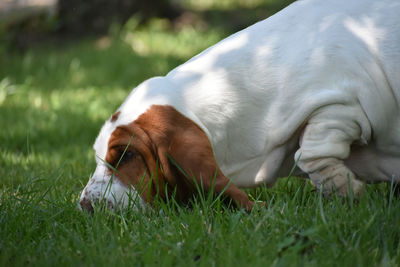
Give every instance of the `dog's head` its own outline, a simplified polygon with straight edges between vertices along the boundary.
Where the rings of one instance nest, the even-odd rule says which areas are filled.
[[[207,192],[213,185],[216,191],[224,192],[238,204],[247,208],[251,205],[244,193],[232,185],[220,170],[215,160],[210,142],[205,133],[191,120],[169,105],[153,105],[143,113],[136,120],[120,125],[117,117],[125,115],[117,113],[104,125],[95,143],[94,148],[97,155],[97,168],[81,195],[80,202],[82,208],[89,211],[93,210],[93,203],[103,201],[111,208],[124,207],[131,205],[140,210],[151,204],[157,199],[163,200],[174,193],[177,200],[181,202],[187,201],[196,190],[196,183],[201,184]]]

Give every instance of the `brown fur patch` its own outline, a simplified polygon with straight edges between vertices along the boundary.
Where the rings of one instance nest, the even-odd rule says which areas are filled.
[[[115,122],[118,118],[121,112],[119,111],[117,111],[117,112],[113,114],[110,120],[111,122]]]

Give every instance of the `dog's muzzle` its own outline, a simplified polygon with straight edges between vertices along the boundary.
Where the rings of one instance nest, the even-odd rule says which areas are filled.
[[[128,207],[132,207],[136,210],[144,210],[145,204],[143,200],[135,189],[131,186],[129,187],[122,183],[118,177],[109,173],[107,169],[104,165],[98,165],[95,172],[84,189],[81,194],[79,203],[81,209],[90,213],[94,212],[94,206],[99,205],[106,207],[112,210],[120,209],[124,209]]]

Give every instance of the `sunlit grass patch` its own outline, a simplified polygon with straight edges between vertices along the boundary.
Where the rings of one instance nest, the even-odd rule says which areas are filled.
[[[123,30],[122,39],[126,43],[138,54],[142,56],[155,55],[162,57],[174,57],[183,60],[187,59],[219,41],[223,36],[219,31],[211,29],[203,29],[189,25],[178,28],[174,28],[168,20],[162,19],[153,19],[144,27],[138,26],[134,16],[125,26]]]

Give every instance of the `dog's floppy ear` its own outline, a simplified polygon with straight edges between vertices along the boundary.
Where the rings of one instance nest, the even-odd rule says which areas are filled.
[[[148,179],[147,184],[141,186],[146,189],[147,185],[147,198],[148,202],[152,202],[155,198],[160,197],[163,199],[165,198],[164,192],[165,193],[166,180],[160,168],[160,164],[158,163],[158,159],[155,145],[154,145],[146,131],[139,127],[134,127],[133,124],[135,136],[142,142],[136,142],[136,149],[140,152],[145,163],[147,167],[148,173]]]
[[[155,145],[155,150],[165,178],[170,185],[176,188],[178,196],[183,199],[188,199],[188,194],[192,194],[196,191],[195,184],[202,186],[207,192],[212,190],[217,194],[222,194],[232,199],[234,203],[248,210],[252,209],[254,203],[250,201],[245,193],[234,185],[222,172],[217,165],[213,152],[211,144],[203,130],[192,121],[170,106],[152,106],[148,111],[138,118],[137,122],[149,135]]]
[[[157,162],[157,158],[153,143],[145,131],[139,127],[133,123],[117,127],[110,138],[108,152],[106,158],[106,162],[118,168],[119,179],[127,184],[132,184],[140,194],[144,201],[152,203],[155,198],[158,197],[165,198],[164,193],[165,179]],[[126,165],[123,160],[125,152],[128,151],[134,155]],[[116,147],[120,149],[112,149]]]

